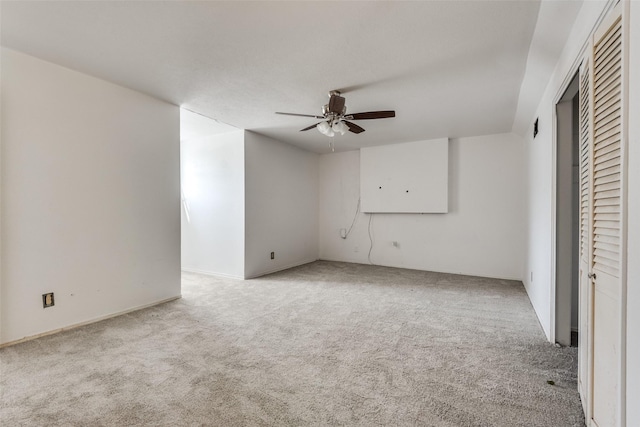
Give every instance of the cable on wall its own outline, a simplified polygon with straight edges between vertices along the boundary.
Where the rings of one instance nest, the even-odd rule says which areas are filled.
[[[343,239],[347,239],[352,230],[354,226],[357,221],[358,215],[360,213],[361,199],[362,198],[359,198],[357,204],[357,206],[355,214],[351,225],[348,230],[345,234],[343,238]]]
[[[371,229],[372,225],[373,213],[369,213],[368,233],[370,242],[370,246],[368,254],[368,260],[371,265],[374,265],[371,260],[371,254],[373,246],[373,241]]]

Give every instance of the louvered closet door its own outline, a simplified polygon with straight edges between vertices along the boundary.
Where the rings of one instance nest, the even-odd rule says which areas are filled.
[[[620,363],[621,321],[620,309],[621,293],[621,174],[622,110],[622,29],[620,13],[617,9],[601,26],[594,36],[592,64],[592,82],[593,92],[592,105],[593,147],[591,151],[592,161],[591,209],[592,221],[590,236],[592,256],[591,267],[593,286],[593,406],[591,415],[593,423],[599,427],[619,426]]]
[[[579,104],[579,137],[580,149],[579,153],[580,161],[579,195],[580,201],[580,248],[579,299],[578,382],[580,396],[584,412],[589,416],[589,410],[588,399],[590,395],[589,390],[589,375],[590,371],[589,350],[591,342],[589,331],[589,310],[591,298],[591,284],[589,273],[591,268],[590,219],[590,206],[591,152],[590,91],[590,65],[589,58],[585,58],[580,69]]]

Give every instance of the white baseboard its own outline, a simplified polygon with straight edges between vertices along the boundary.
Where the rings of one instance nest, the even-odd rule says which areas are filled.
[[[244,280],[244,277],[240,276],[232,275],[224,273],[214,272],[203,270],[188,268],[182,268],[181,270],[184,272],[200,274],[210,276],[229,278],[233,279]]]
[[[109,319],[133,312],[179,299],[181,298],[181,294],[177,296],[168,298],[122,311],[102,316],[68,326],[45,332],[0,344],[0,348],[6,347],[43,337],[74,329],[83,326]]]
[[[318,261],[318,258],[312,258],[314,259],[309,259],[298,261],[294,263],[272,269],[247,276],[245,276],[245,279],[254,279],[266,275],[285,270],[296,267],[313,262]]]
[[[324,261],[350,263],[365,265],[370,265],[402,269],[411,270],[423,271],[456,275],[476,277],[486,278],[500,280],[506,280],[520,282],[524,283],[522,278],[516,277],[511,277],[480,274],[472,272],[455,271],[447,271],[436,269],[431,269],[420,266],[391,264],[376,262],[370,263],[366,261],[343,259],[335,259],[328,257],[322,257],[318,260]]]

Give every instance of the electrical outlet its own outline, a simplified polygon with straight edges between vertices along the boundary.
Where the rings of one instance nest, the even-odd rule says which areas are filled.
[[[51,307],[55,305],[54,298],[54,293],[52,292],[50,293],[42,294],[43,308],[46,308]]]
[[[275,252],[271,252],[270,255],[271,260],[274,260],[275,258]]]

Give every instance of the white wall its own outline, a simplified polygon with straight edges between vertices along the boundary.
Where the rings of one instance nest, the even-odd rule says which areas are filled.
[[[639,331],[640,321],[640,253],[640,214],[640,2],[630,2],[630,65],[629,112],[628,191],[628,224],[627,283],[628,289],[627,314],[627,426],[640,426],[640,420],[640,363],[640,335]]]
[[[522,280],[525,220],[524,193],[524,144],[521,138],[512,133],[478,137],[454,139],[449,142],[449,214],[373,214],[371,228],[374,242],[370,260],[375,264],[397,267]],[[359,151],[321,155],[320,161],[320,259],[368,263],[370,244],[368,229],[369,214],[360,213],[355,226],[346,240],[340,237],[340,228],[349,229],[355,214],[359,195]]]
[[[182,224],[182,269],[189,271],[223,275],[240,278],[244,278],[244,228],[245,224],[244,205],[244,130],[181,141]]]
[[[10,50],[2,49],[2,226],[2,301],[1,342],[8,342],[180,296],[179,141],[179,111],[177,107],[89,76]],[[55,306],[43,310],[41,294],[55,291]]]
[[[526,152],[528,176],[528,183],[525,192],[528,196],[526,204],[528,208],[528,219],[526,265],[524,277],[524,283],[535,311],[547,337],[551,340],[551,299],[552,289],[554,234],[553,225],[554,211],[553,172],[555,168],[555,148],[553,144],[553,121],[555,105],[554,100],[566,87],[576,70],[576,66],[581,56],[581,51],[587,39],[603,9],[605,2],[584,2],[552,76],[541,99],[535,115],[531,119],[529,128],[526,134]],[[533,122],[539,117],[539,134],[533,139]]]
[[[318,259],[318,155],[252,132],[245,132],[245,277],[249,278],[313,261]],[[275,252],[275,260],[270,259],[270,252]]]
[[[3,57],[0,50],[0,343],[3,343],[2,324],[2,318],[3,320],[2,311],[3,301],[2,297],[3,293],[2,276],[2,258],[3,260],[2,251],[2,207],[3,203],[2,184],[2,144],[4,124],[2,111],[3,113],[3,87],[2,83],[3,79],[3,69],[2,65]]]

